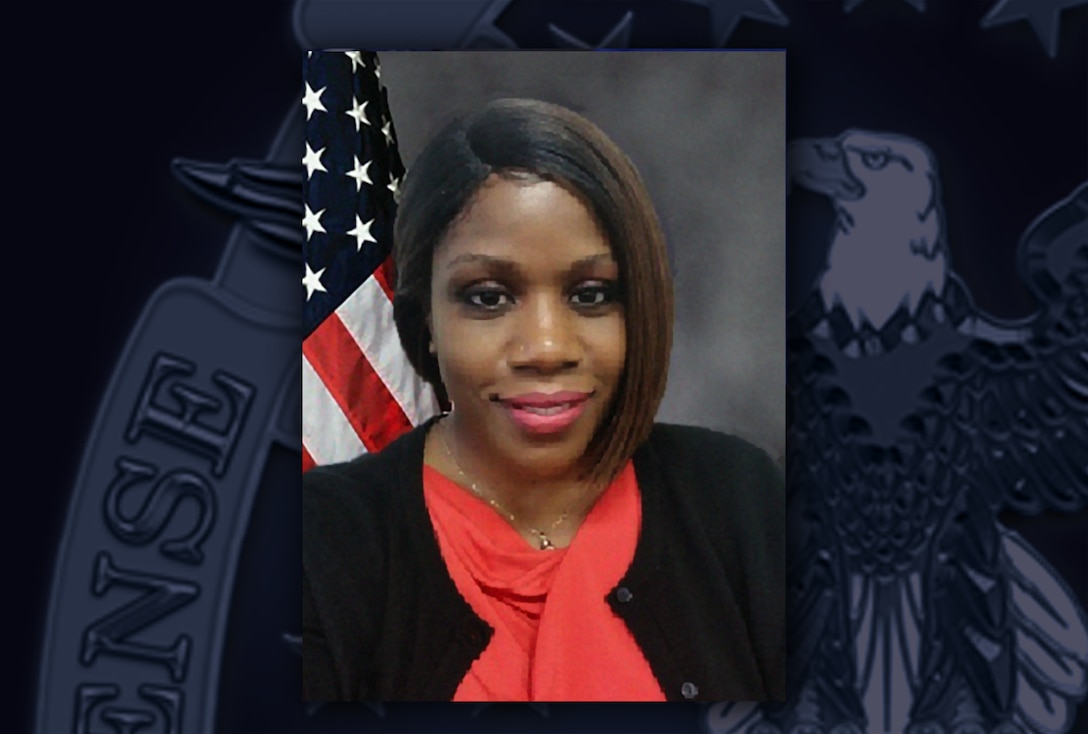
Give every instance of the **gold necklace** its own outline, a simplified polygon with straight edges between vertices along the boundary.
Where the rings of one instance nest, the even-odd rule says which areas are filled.
[[[447,454],[457,471],[464,481],[468,483],[473,494],[485,501],[516,528],[520,525],[515,515],[500,504],[497,500],[481,491],[474,480],[468,477],[453,454],[445,435],[444,425],[440,431],[440,438]],[[568,519],[571,509],[583,495],[579,494],[578,498],[553,522],[547,531],[526,526],[526,530],[538,537],[540,550],[553,550],[557,548],[547,535],[550,533],[554,533],[562,523]]]

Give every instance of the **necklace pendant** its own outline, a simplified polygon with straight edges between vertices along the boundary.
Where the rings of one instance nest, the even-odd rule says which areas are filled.
[[[553,550],[556,548],[551,541],[542,533],[539,534],[540,539],[539,550]]]

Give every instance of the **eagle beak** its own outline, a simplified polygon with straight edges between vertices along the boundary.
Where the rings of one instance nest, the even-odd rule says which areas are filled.
[[[794,183],[839,200],[857,200],[865,195],[865,187],[848,170],[843,150],[836,140],[824,139],[802,139],[790,143],[787,148],[787,173],[790,186]]]

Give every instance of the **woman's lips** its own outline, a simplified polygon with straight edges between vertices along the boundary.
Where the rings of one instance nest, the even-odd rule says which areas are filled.
[[[558,393],[530,393],[511,397],[499,401],[513,422],[526,432],[538,435],[556,433],[566,430],[581,416],[591,393],[560,392]]]
[[[555,392],[529,392],[511,396],[499,398],[501,402],[517,405],[518,407],[531,406],[545,407],[580,402],[588,398],[592,394],[589,392],[567,391],[559,391]]]

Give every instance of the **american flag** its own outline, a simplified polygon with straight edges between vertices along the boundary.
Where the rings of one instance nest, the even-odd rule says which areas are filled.
[[[396,437],[433,415],[439,409],[432,389],[417,376],[403,352],[394,325],[392,304],[394,280],[391,249],[398,186],[404,175],[377,54],[363,51],[312,51],[304,58],[306,129],[304,202],[305,336],[303,343],[303,472],[312,466],[350,459],[362,453],[380,450]]]

